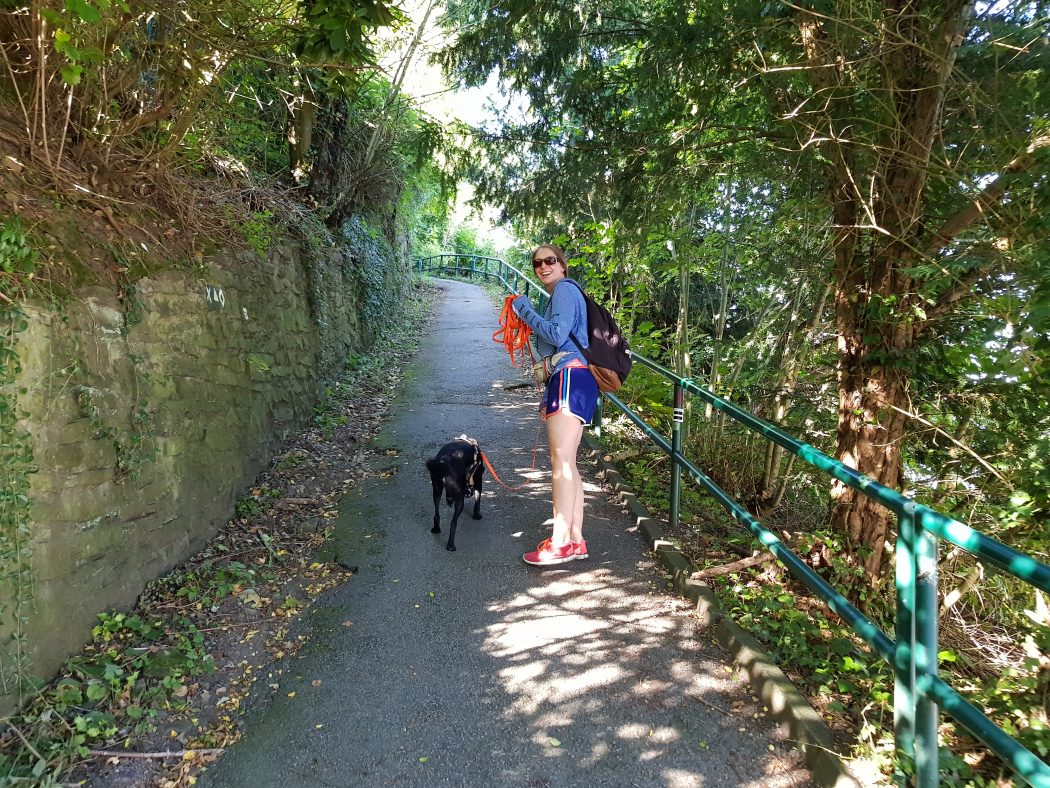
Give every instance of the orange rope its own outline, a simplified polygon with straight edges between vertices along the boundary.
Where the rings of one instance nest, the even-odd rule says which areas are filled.
[[[506,296],[499,320],[500,327],[492,336],[493,340],[505,346],[513,366],[525,366],[527,357],[530,370],[535,363],[530,343],[531,331],[530,327],[516,315],[511,307],[511,303],[517,298],[519,294],[511,294]],[[482,452],[482,459],[495,480],[508,491],[513,492],[523,489],[533,482],[528,481],[513,487],[504,483],[490,463],[488,457]],[[532,453],[532,470],[536,470],[536,454],[539,440],[540,430],[538,425]]]
[[[515,492],[525,488],[535,482],[528,480],[519,485],[512,487],[503,482],[492,466],[487,456],[482,452],[482,459],[495,480],[505,489],[510,492]],[[532,466],[529,471],[536,471],[536,455],[539,441],[540,429],[538,426],[532,452]]]
[[[516,315],[511,307],[511,302],[518,297],[517,293],[506,296],[499,320],[500,327],[492,336],[493,341],[503,344],[507,351],[513,366],[525,366],[527,357],[529,369],[535,363],[529,340],[531,336],[531,329]]]

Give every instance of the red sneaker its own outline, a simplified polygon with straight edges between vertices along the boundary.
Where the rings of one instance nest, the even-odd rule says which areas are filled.
[[[573,558],[578,560],[581,559],[585,559],[589,557],[585,540],[581,540],[578,542],[571,542],[573,549]]]
[[[530,565],[543,566],[560,564],[576,559],[574,544],[570,542],[558,547],[553,546],[550,537],[539,544],[536,551],[529,552],[523,555],[523,560]]]

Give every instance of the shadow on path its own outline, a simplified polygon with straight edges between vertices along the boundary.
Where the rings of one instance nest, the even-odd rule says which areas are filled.
[[[309,644],[270,681],[279,686],[267,708],[247,715],[244,738],[202,775],[201,783],[213,786],[661,786],[808,786],[801,758],[769,723],[724,653],[699,630],[688,603],[665,592],[666,583],[628,516],[589,481],[585,532],[592,558],[545,570],[525,566],[519,556],[547,535],[549,472],[543,435],[532,471],[532,453],[538,425],[535,389],[506,389],[523,380],[491,338],[498,312],[480,287],[441,280],[436,316],[379,443],[385,471],[343,500],[335,538],[339,559],[359,567],[358,575],[315,607],[309,618]],[[511,486],[530,480],[527,489],[509,494],[486,475],[481,522],[461,517],[454,554],[444,549],[450,510],[442,508],[442,534],[430,534],[433,502],[423,460],[463,431],[478,439],[500,476]]]

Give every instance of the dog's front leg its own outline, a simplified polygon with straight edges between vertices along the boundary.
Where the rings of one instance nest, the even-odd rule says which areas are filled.
[[[477,473],[473,486],[474,504],[472,519],[477,520],[483,519],[480,512],[480,503],[482,495],[482,483],[481,474]]]
[[[454,513],[449,528],[449,538],[446,546],[446,550],[451,551],[455,551],[456,549],[454,541],[458,520],[464,508],[464,496],[461,494],[454,499]]]
[[[441,480],[432,480],[434,511],[433,526],[431,530],[432,533],[440,533],[440,513],[439,504],[444,484]]]

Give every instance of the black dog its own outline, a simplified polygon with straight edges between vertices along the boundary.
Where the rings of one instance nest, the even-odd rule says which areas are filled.
[[[481,520],[480,505],[484,467],[481,451],[476,440],[461,435],[441,448],[435,457],[425,462],[431,477],[434,505],[434,517],[432,533],[440,533],[439,499],[444,488],[448,505],[455,507],[449,530],[449,535],[446,550],[456,551],[454,540],[459,517],[464,507],[464,496],[472,494],[474,498],[473,520]]]

